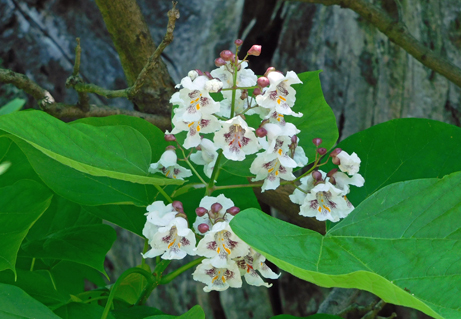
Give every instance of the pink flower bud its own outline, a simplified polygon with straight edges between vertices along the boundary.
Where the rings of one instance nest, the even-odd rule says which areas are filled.
[[[208,212],[206,208],[202,207],[198,207],[198,209],[197,207],[195,211],[197,215],[197,216],[201,217],[205,215]]]
[[[223,207],[220,203],[214,203],[211,207],[211,212],[216,213],[214,214],[218,214]]]
[[[176,211],[180,212],[183,212],[183,206],[182,202],[178,201],[174,201],[172,202],[172,206]]]
[[[265,77],[267,77],[270,72],[276,71],[276,68],[274,67],[269,67],[264,74]]]
[[[314,145],[318,147],[322,142],[322,139],[320,138],[314,138],[312,141]]]
[[[291,138],[291,140],[292,144],[297,146],[298,139],[296,135],[293,135]]]
[[[321,180],[322,178],[322,174],[318,171],[313,171],[312,173],[312,177],[317,181]]]
[[[209,226],[207,224],[201,223],[203,224],[199,224],[197,228],[198,228],[199,232],[203,234],[207,232],[209,230]]]
[[[241,46],[243,44],[243,40],[239,39],[236,39],[234,42],[236,46]]]
[[[260,88],[255,88],[253,91],[253,95],[256,96],[261,94],[262,93]]]
[[[336,165],[340,165],[341,163],[339,158],[335,156],[336,157],[332,157],[332,163]]]
[[[321,155],[325,155],[327,151],[327,149],[325,148],[318,148],[317,151],[318,154]]]
[[[203,75],[203,72],[201,70],[197,69],[194,70],[201,76]]]
[[[263,76],[263,77],[258,78],[257,83],[258,86],[262,88],[267,87],[270,83],[269,79],[268,78]]]
[[[240,212],[240,208],[239,208],[235,206],[232,207],[226,210],[226,212],[232,215],[233,216],[234,216]]]
[[[261,45],[253,45],[250,49],[249,51],[248,49],[248,55],[259,56],[261,53]]]
[[[177,148],[175,146],[171,145],[170,145],[166,147],[166,150],[174,150]]]
[[[261,127],[255,130],[256,137],[257,136],[261,138],[266,136],[268,132],[267,131],[265,128]]]
[[[331,157],[335,157],[343,150],[340,148],[335,148],[330,154]]]
[[[216,67],[220,67],[221,66],[226,65],[226,61],[222,58],[220,57],[216,59],[215,58],[215,62],[214,60]]]
[[[220,53],[220,57],[226,61],[228,61],[232,60],[233,53],[229,50],[224,50]]]
[[[172,134],[165,134],[164,139],[169,142],[176,141],[176,137]]]
[[[210,79],[210,80],[214,78],[213,77],[210,72],[207,71],[203,73]]]

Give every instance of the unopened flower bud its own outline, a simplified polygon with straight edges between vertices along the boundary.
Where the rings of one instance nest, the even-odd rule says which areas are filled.
[[[164,139],[169,142],[176,141],[176,137],[172,134],[165,134]]]
[[[211,212],[215,214],[218,214],[219,212],[223,207],[220,203],[214,203],[211,207]]]
[[[332,163],[336,165],[340,165],[341,163],[339,158],[335,156],[336,157],[332,157]]]
[[[316,170],[312,172],[312,177],[317,181],[321,180],[322,179],[322,175],[318,170],[317,172]]]
[[[214,60],[216,66],[219,67],[225,65],[226,65],[226,61],[222,58],[220,57],[216,59],[215,58],[215,62]]]
[[[253,91],[253,95],[255,95],[256,96],[261,94],[262,93],[260,88],[255,88]]]
[[[195,69],[195,70],[198,74],[200,76],[204,75],[202,71],[198,69]]]
[[[335,168],[331,170],[327,173],[327,177],[331,177],[339,170]]]
[[[314,145],[318,147],[322,142],[322,139],[320,138],[314,138],[312,141]]]
[[[255,130],[256,137],[257,136],[261,138],[266,136],[268,132],[267,131],[265,128],[261,127],[259,127],[259,128]]]
[[[192,70],[188,72],[188,76],[192,81],[196,79],[199,75],[199,74],[196,70]]]
[[[197,207],[195,211],[197,216],[201,217],[205,215],[208,212],[206,208],[202,207]]]
[[[206,75],[211,81],[213,78],[213,77],[210,72],[206,71],[207,72],[204,72],[205,77]]]
[[[203,223],[201,224],[199,224],[197,228],[198,228],[199,232],[203,234],[207,232],[209,230],[209,226],[207,224]]]
[[[178,212],[183,212],[183,206],[182,202],[178,201],[173,201],[172,203],[172,207]]]
[[[248,49],[248,55],[259,56],[261,53],[261,45],[253,45],[250,49],[249,51]]]
[[[178,212],[175,216],[176,217],[180,217],[185,219],[186,221],[187,219],[187,215],[183,212],[185,211],[180,211],[182,212]]]
[[[276,71],[276,68],[274,67],[269,67],[264,74],[265,77],[267,77],[270,72]]]
[[[257,83],[258,86],[262,88],[267,87],[270,83],[269,79],[268,78],[263,76],[263,77],[258,78]]]
[[[327,149],[325,148],[318,148],[317,151],[318,154],[321,155],[325,155],[327,151]]]
[[[246,100],[244,99],[248,98],[248,90],[245,89],[244,91],[243,89],[240,97],[241,100]]]
[[[297,146],[298,140],[297,136],[295,135],[294,134],[291,138],[292,145],[293,145]]]
[[[233,51],[227,50],[223,50],[220,54],[220,56],[223,60],[228,61],[230,61],[231,60],[233,55],[235,55],[231,52]]]
[[[342,149],[340,148],[335,148],[330,154],[331,157],[336,157],[340,152],[341,154]]]
[[[168,145],[170,146],[167,146],[165,150],[175,150],[176,148],[176,147],[172,145]]]
[[[232,207],[226,210],[226,212],[232,215],[233,216],[234,216],[240,212],[240,208],[239,208],[235,206]]]
[[[329,182],[334,185],[336,185],[336,181],[334,177],[333,176],[329,178]]]
[[[243,44],[243,40],[239,39],[236,39],[234,42],[236,46],[241,46]]]

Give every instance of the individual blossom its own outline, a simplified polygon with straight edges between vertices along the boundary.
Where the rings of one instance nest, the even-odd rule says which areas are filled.
[[[344,151],[342,151],[336,156],[340,161],[339,167],[341,171],[350,174],[348,175],[353,175],[357,173],[359,170],[361,161],[360,159],[355,152],[350,155]]]
[[[273,285],[267,283],[263,281],[260,275],[260,273],[263,277],[273,279],[277,279],[280,275],[273,272],[265,263],[265,257],[250,248],[249,253],[242,257],[235,258],[234,260],[239,268],[241,277],[243,276],[248,284],[256,286],[263,286],[270,287]],[[259,275],[257,271],[259,271]]]
[[[174,105],[179,105],[179,108],[175,109],[175,117],[178,112],[178,120],[182,120],[185,122],[199,121],[203,114],[212,114],[219,111],[220,107],[219,102],[215,102],[211,97],[205,87],[206,83],[210,80],[205,76],[199,76],[193,82],[189,76],[182,79],[181,84],[183,87],[180,91],[175,93],[169,101]]]
[[[247,255],[249,248],[249,246],[244,242],[232,231],[228,222],[223,221],[214,224],[212,229],[205,234],[204,238],[201,239],[195,250],[198,255],[210,258],[211,264],[212,265],[217,268],[225,268],[231,263],[233,258]]]
[[[256,176],[251,180],[254,181],[264,180],[262,191],[276,189],[280,184],[280,179],[291,181],[297,178],[292,173],[292,169],[297,166],[296,162],[288,156],[279,156],[278,153],[268,153],[264,152],[257,155],[250,168],[250,172]]]
[[[217,267],[213,266],[210,259],[204,259],[200,265],[198,265],[196,269],[192,275],[194,280],[205,283],[206,285],[203,290],[206,292],[209,292],[213,290],[220,291],[224,291],[230,287],[235,288],[239,288],[242,286],[242,282],[238,267],[235,262],[231,262],[223,267]]]
[[[147,213],[146,212],[147,220],[146,225],[151,224],[157,226],[166,226],[174,219],[177,212],[173,207],[172,204],[165,205],[163,201],[155,201],[150,205],[146,207]]]
[[[335,187],[341,190],[342,190],[342,195],[346,195],[348,194],[350,190],[350,186],[348,185],[352,185],[357,187],[361,187],[363,186],[365,181],[361,174],[355,174],[351,177],[350,177],[346,174],[342,172],[337,172],[332,175],[334,179],[335,183]]]
[[[200,202],[199,206],[206,209],[207,213],[202,216],[198,216],[195,221],[193,225],[194,230],[199,234],[198,225],[205,224],[211,229],[216,222],[223,221],[229,223],[234,216],[225,212],[230,208],[234,206],[233,201],[227,198],[222,194],[221,194],[216,197],[209,196],[205,196]],[[220,207],[220,209],[216,211],[216,207]],[[212,206],[218,202],[219,205]]]
[[[239,87],[248,87],[255,86],[257,81],[257,77],[251,69],[246,69],[249,63],[238,61],[241,62],[239,69],[237,73],[236,86]],[[230,62],[227,62],[226,64],[210,72],[213,77],[220,79],[223,84],[223,88],[231,88],[233,85],[233,80],[234,68]]]
[[[192,175],[191,171],[177,164],[177,155],[173,149],[167,149],[162,155],[160,159],[157,163],[153,163],[150,165],[149,172],[151,173],[155,173],[159,172],[163,174],[167,177],[170,178],[183,180],[183,179]]]
[[[191,161],[198,165],[202,165],[204,166],[203,170],[205,174],[210,179],[218,156],[217,148],[211,140],[205,138],[201,140],[200,146],[201,150],[195,153],[190,156]]]
[[[187,131],[187,135],[185,140],[183,146],[187,149],[198,146],[201,142],[201,138],[200,133],[204,134],[211,133],[215,132],[221,128],[220,122],[212,115],[208,115],[204,114],[199,120],[190,122],[186,122],[181,119],[185,118],[181,114],[186,110],[180,109],[178,113],[176,113],[172,120],[174,127],[171,133],[167,132],[165,133],[170,134],[176,134],[183,131]]]
[[[188,226],[187,220],[181,217],[175,217],[168,225],[158,228],[157,232],[152,236],[147,237],[149,244],[152,248],[142,256],[145,258],[152,258],[161,255],[162,259],[183,259],[187,254],[191,255],[195,255],[194,249],[196,242],[195,235],[191,229]]]
[[[256,153],[260,147],[254,133],[254,129],[248,126],[248,124],[239,116],[237,116],[232,119],[224,122],[222,122],[222,129],[215,133],[214,139],[215,145],[223,150],[223,155],[228,159],[238,161],[244,160],[246,155]]]
[[[295,90],[290,86],[293,84],[302,83],[294,71],[288,71],[286,76],[278,72],[270,72],[267,76],[270,81],[270,85],[262,94],[257,96],[256,99],[258,105],[272,110],[284,115],[300,116],[303,114],[293,112],[292,109],[296,99],[295,94]]]

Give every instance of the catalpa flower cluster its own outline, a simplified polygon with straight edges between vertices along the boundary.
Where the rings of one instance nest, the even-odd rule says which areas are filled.
[[[194,279],[205,283],[205,291],[224,290],[230,287],[242,287],[242,275],[250,285],[269,286],[260,276],[274,279],[279,277],[266,266],[264,257],[252,249],[232,231],[229,222],[240,211],[231,200],[223,195],[212,197],[224,160],[241,162],[251,156],[252,161],[247,170],[238,174],[252,175],[252,181],[264,191],[277,189],[281,184],[291,183],[297,187],[289,199],[300,206],[300,215],[335,222],[347,216],[354,208],[346,196],[349,192],[350,185],[363,186],[364,180],[358,172],[360,161],[354,152],[351,156],[337,148],[329,157],[339,168],[326,173],[318,170],[318,161],[328,150],[319,147],[321,139],[312,140],[317,149],[314,165],[306,174],[297,177],[293,174],[293,170],[308,165],[308,159],[299,143],[299,130],[289,119],[303,115],[295,109],[296,93],[292,85],[303,83],[294,71],[289,71],[284,74],[271,67],[259,79],[248,66],[248,56],[258,56],[262,48],[255,44],[241,61],[237,56],[242,40],[236,40],[236,53],[225,49],[215,61],[217,68],[208,73],[193,69],[177,86],[178,90],[169,101],[174,105],[171,132],[166,132],[165,139],[176,144],[168,146],[158,162],[150,165],[149,172],[162,174],[169,178],[184,179],[195,174],[203,185],[193,187],[205,189],[205,194],[195,212],[197,217],[191,230],[181,203],[176,201],[166,205],[158,200],[148,207],[147,220],[143,233],[152,248],[142,256],[146,258],[160,256],[164,259],[180,259],[189,254],[205,257],[193,274]],[[203,166],[203,172],[209,181],[202,177],[193,164]],[[250,116],[256,125],[250,126],[247,121]],[[184,156],[178,160],[177,150]],[[196,238],[200,239],[196,245]]]

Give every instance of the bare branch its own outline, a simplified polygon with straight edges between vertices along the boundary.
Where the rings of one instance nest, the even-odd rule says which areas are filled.
[[[53,103],[54,100],[50,93],[31,80],[24,74],[17,73],[7,69],[0,68],[0,82],[10,84],[10,83],[20,89],[24,90],[24,92],[30,95],[39,102],[42,100],[47,100],[47,103]]]
[[[401,20],[397,21],[383,10],[365,0],[295,0],[300,2],[322,4],[327,6],[336,5],[353,10],[366,20],[376,27],[389,38],[389,40],[400,46],[407,52],[424,65],[445,77],[459,87],[461,87],[461,69],[450,62],[440,55],[426,47],[409,32],[405,24]]]

